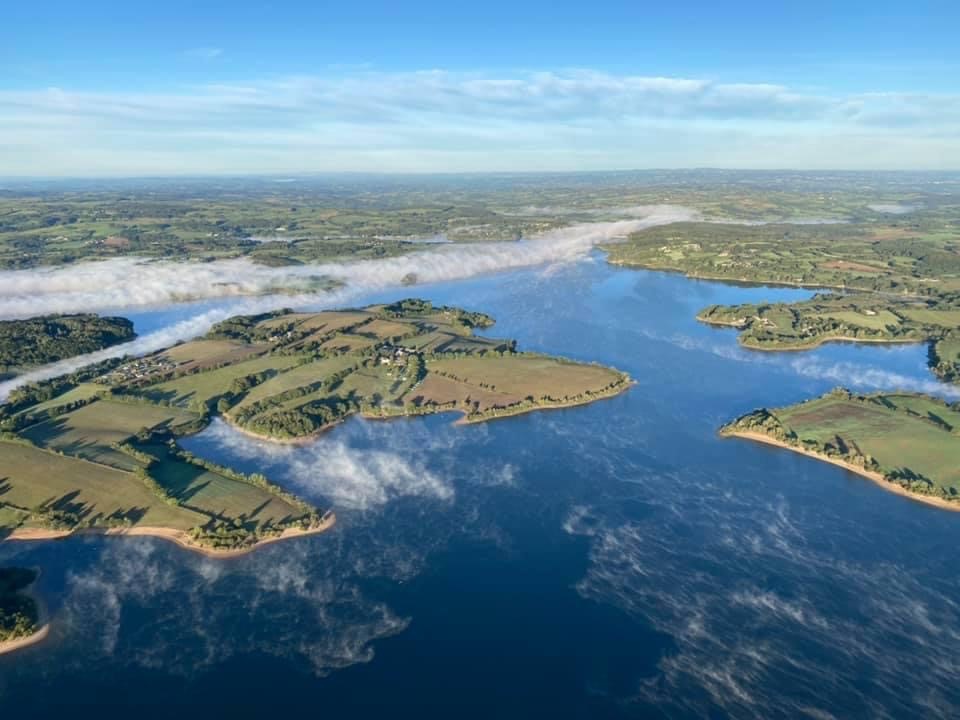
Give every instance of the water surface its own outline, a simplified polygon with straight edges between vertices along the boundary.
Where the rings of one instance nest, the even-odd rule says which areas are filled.
[[[93,716],[258,715],[290,711],[312,715],[464,717],[951,717],[960,712],[960,588],[954,551],[960,542],[960,516],[906,500],[831,465],[747,442],[717,438],[717,425],[754,406],[788,404],[844,383],[861,389],[904,387],[950,393],[926,371],[924,346],[829,345],[809,353],[763,354],[740,349],[734,332],[698,325],[693,316],[705,304],[801,299],[808,290],[731,287],[667,274],[614,269],[595,258],[584,262],[381,293],[362,302],[418,295],[491,313],[499,322],[488,334],[518,338],[521,347],[611,364],[631,373],[638,385],[624,395],[580,408],[548,411],[463,428],[449,415],[381,422],[353,419],[304,448],[252,442],[219,423],[183,443],[197,454],[268,475],[309,499],[336,509],[340,522],[329,534],[264,547],[252,555],[224,562],[202,558],[157,540],[92,538],[0,546],[0,561],[42,566],[41,587],[55,615],[48,643],[0,660],[0,712],[29,717]],[[138,313],[137,327],[157,328],[207,306]]]

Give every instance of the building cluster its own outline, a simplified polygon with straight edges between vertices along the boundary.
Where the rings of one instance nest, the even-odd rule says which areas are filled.
[[[395,346],[391,344],[382,345],[378,350],[378,363],[381,365],[405,365],[408,357],[412,351],[406,348]]]
[[[146,377],[171,372],[175,369],[176,364],[163,354],[138,359],[114,369],[102,378],[103,383],[115,384],[140,380]]]

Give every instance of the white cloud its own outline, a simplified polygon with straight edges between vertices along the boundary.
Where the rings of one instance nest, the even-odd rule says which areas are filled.
[[[105,174],[349,170],[382,171],[568,169],[718,165],[765,167],[956,167],[960,161],[960,95],[883,93],[828,95],[767,83],[726,83],[694,78],[630,76],[580,70],[499,75],[436,70],[391,73],[341,69],[321,75],[191,87],[178,92],[93,92],[56,88],[0,91],[0,142],[5,174]],[[216,58],[219,48],[199,48],[189,52]]]
[[[237,457],[258,460],[277,471],[297,493],[311,499],[321,498],[335,507],[358,511],[374,510],[399,497],[417,497],[448,501],[454,498],[454,490],[450,481],[426,469],[415,457],[418,453],[412,449],[406,455],[390,450],[358,449],[333,439],[301,445],[287,445],[251,439],[230,428],[221,419],[216,419],[205,435]]]

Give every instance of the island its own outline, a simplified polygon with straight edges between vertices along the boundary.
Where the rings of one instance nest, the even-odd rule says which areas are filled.
[[[47,627],[43,620],[40,602],[29,591],[38,576],[38,572],[27,568],[11,567],[2,567],[0,571],[0,655],[37,643],[47,635]]]
[[[833,341],[929,344],[929,367],[941,380],[960,383],[960,248],[957,244],[953,217],[942,209],[912,214],[910,220],[812,225],[727,225],[708,223],[681,223],[634,233],[625,243],[606,246],[609,262],[622,266],[681,272],[690,277],[740,283],[783,285],[828,290],[802,302],[711,306],[700,311],[697,318],[707,324],[737,328],[741,345],[756,350],[806,350]]]
[[[784,408],[754,410],[720,428],[721,436],[745,438],[781,447],[839,465],[874,481],[887,489],[941,508],[960,511],[960,403],[950,404],[934,397],[911,393],[878,393],[861,395],[839,387],[821,397]]]
[[[303,313],[286,310],[224,320],[203,337],[143,357],[106,360],[66,376],[20,387],[0,407],[0,532],[15,539],[59,537],[78,532],[157,535],[205,553],[221,556],[246,552],[264,542],[327,530],[336,519],[280,488],[260,474],[247,475],[195,456],[178,445],[178,438],[200,431],[216,416],[244,432],[274,442],[302,442],[353,415],[382,419],[456,411],[467,424],[539,410],[584,404],[621,393],[632,385],[626,374],[604,366],[518,350],[515,341],[489,338],[474,332],[494,325],[489,315],[410,299],[356,309]]]
[[[132,321],[121,317],[104,317],[94,314],[86,314],[48,315],[26,319],[0,321],[0,375],[11,375],[35,366],[53,362],[92,352],[135,339]]]

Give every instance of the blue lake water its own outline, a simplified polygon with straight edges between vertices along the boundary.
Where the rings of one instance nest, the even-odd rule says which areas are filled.
[[[833,466],[764,446],[716,437],[719,424],[752,407],[790,403],[842,384],[865,390],[902,387],[950,394],[928,374],[924,346],[829,345],[809,353],[758,354],[737,348],[735,332],[701,326],[693,317],[705,304],[803,298],[807,290],[732,287],[666,274],[613,269],[596,257],[586,262],[377,294],[361,302],[417,295],[490,313],[499,320],[488,334],[518,338],[521,347],[610,364],[632,373],[638,384],[624,395],[580,408],[548,411],[463,428],[450,415],[385,422],[349,421],[306,447],[252,442],[219,423],[183,443],[196,453],[249,470],[257,470],[338,514],[338,525],[324,535],[264,547],[249,556],[223,561],[206,559],[157,540],[90,538],[0,545],[0,562],[42,567],[40,587],[55,617],[50,638],[43,644],[0,659],[0,713],[14,717],[80,717],[261,716],[291,711],[307,716],[352,713],[354,717],[601,718],[660,717],[956,717],[960,712],[960,516],[906,500]],[[143,332],[200,310],[181,307],[132,315]]]

